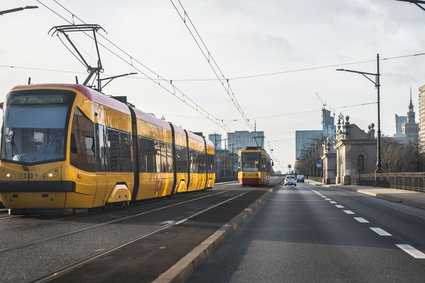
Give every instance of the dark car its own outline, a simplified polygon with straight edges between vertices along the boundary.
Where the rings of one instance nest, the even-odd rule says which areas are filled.
[[[297,175],[296,179],[297,177],[297,182],[301,182],[304,183],[305,181],[305,176],[303,175]]]

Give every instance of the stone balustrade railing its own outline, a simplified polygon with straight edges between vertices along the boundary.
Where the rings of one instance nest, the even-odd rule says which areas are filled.
[[[395,188],[399,189],[417,191],[421,192],[425,192],[425,172],[408,172],[404,173],[381,173],[376,175],[376,185],[375,182],[375,174],[365,174],[355,175],[351,176],[351,185],[360,185],[373,186]]]

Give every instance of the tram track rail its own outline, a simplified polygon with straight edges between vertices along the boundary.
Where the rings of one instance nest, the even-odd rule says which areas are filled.
[[[126,216],[122,217],[112,220],[87,227],[82,228],[48,237],[35,241],[21,245],[5,248],[0,249],[0,255],[4,252],[19,249],[28,247],[42,243],[73,235],[93,229],[127,220],[145,215],[162,210],[196,201],[226,193],[230,191],[237,190],[236,188],[231,190],[223,191],[209,195],[187,200],[180,202],[163,206],[145,211],[131,215]],[[19,217],[7,215],[6,219],[15,218]]]
[[[37,279],[32,282],[37,283],[41,283],[48,282],[62,275],[99,258],[106,256],[111,253],[129,245],[133,243],[175,226],[179,225],[193,218],[211,210],[229,202],[244,195],[250,191],[246,191],[235,196],[220,202],[207,208],[197,212],[181,220],[174,222],[165,224],[150,232],[145,233],[130,240],[120,245],[111,248],[98,254],[88,257],[84,259],[71,264],[63,268],[52,273]]]

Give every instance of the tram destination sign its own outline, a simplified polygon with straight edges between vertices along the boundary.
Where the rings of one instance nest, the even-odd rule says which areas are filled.
[[[68,103],[69,99],[70,99],[69,95],[59,94],[24,94],[26,95],[20,94],[16,94],[16,93],[11,96],[10,96],[8,100],[8,104],[17,105],[22,105],[29,104],[27,105],[40,104],[57,104]]]

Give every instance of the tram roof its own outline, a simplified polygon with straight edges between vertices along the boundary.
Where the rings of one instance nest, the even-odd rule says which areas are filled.
[[[95,90],[80,84],[32,84],[30,85],[22,85],[14,87],[11,91],[17,91],[29,89],[59,89],[66,89],[75,90],[81,93],[89,99],[94,102],[98,103],[107,107],[121,112],[130,115],[130,110],[126,104],[106,95]],[[166,129],[170,129],[169,122],[159,119],[136,108],[132,107],[134,110],[137,118],[145,121],[152,124]],[[193,139],[200,141],[205,140],[201,137],[189,131],[188,132],[188,136]],[[180,127],[173,124],[175,131],[179,133],[184,134],[184,129]],[[213,145],[210,141],[206,139],[208,145]]]
[[[121,102],[90,88],[83,85],[77,84],[33,84],[29,85],[21,85],[13,88],[12,91],[26,90],[35,89],[64,89],[75,90],[81,93],[85,96],[92,101],[123,113],[130,115],[130,111],[127,106],[127,105]]]

